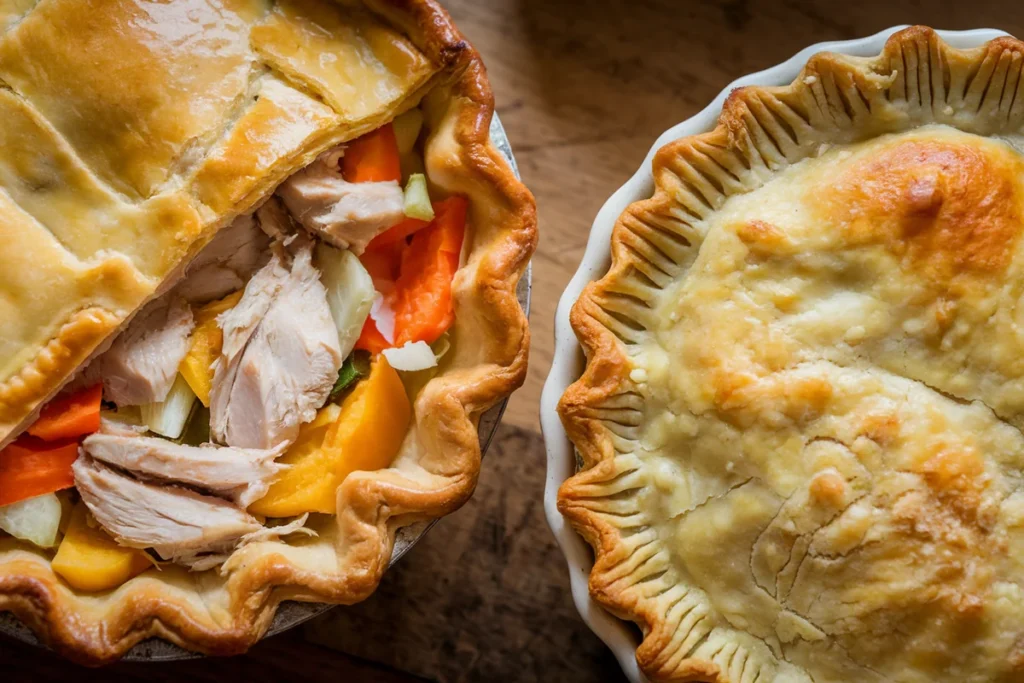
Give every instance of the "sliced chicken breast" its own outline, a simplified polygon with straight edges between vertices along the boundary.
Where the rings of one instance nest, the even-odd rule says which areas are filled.
[[[235,306],[218,317],[218,323],[223,332],[222,354],[217,362],[223,366],[214,369],[224,371],[240,356],[289,276],[289,271],[282,261],[281,256],[275,254],[266,265],[255,274],[247,284],[242,297]],[[217,390],[216,374],[213,391]]]
[[[191,309],[182,297],[171,296],[158,299],[140,311],[104,354],[91,363],[87,372],[102,378],[105,397],[120,406],[140,405],[164,400],[172,385],[181,361],[189,349],[189,338],[194,326]],[[102,364],[94,369],[97,363]]]
[[[358,255],[375,236],[404,219],[404,196],[401,186],[396,181],[382,182],[350,183],[344,180],[337,166],[338,155],[329,152],[307,167],[288,178],[277,191],[291,215],[307,230],[336,247],[350,249]]]
[[[211,431],[218,442],[241,448],[267,449],[294,442],[301,424],[312,420],[327,398],[342,363],[337,330],[330,313],[326,291],[312,262],[312,247],[307,244],[298,249],[286,278],[281,283],[280,272],[283,268],[277,255],[256,275],[237,306],[220,318],[225,339],[221,357],[216,361],[211,396]]]
[[[288,523],[279,526],[265,527],[242,537],[235,548],[262,541],[270,541],[293,534],[299,534],[307,536],[316,536],[317,532],[305,526],[309,516],[308,512]],[[200,557],[192,559],[189,564],[190,568],[196,571],[203,571],[214,567],[227,561],[230,556],[230,552],[215,554],[205,554]]]
[[[81,455],[73,466],[76,487],[98,523],[119,543],[129,547],[154,549],[161,558],[187,565],[202,561],[205,553],[223,554],[233,548],[246,535],[263,529],[259,521],[238,507],[222,499],[197,493],[179,486],[163,486],[142,482],[100,463],[88,455]]]
[[[278,197],[272,195],[255,213],[256,221],[261,231],[276,245],[282,244],[289,241],[296,233],[296,229],[286,208]]]
[[[101,414],[100,423],[98,434],[109,435],[132,437],[137,437],[147,434],[148,428],[144,425],[123,419],[119,419],[116,415],[108,417]]]
[[[242,356],[249,342],[289,275],[289,270],[283,265],[281,254],[275,254],[265,267],[256,273],[247,285],[242,297],[233,308],[219,316],[218,323],[223,332],[223,342],[220,356],[213,363],[213,376],[210,401],[211,419],[211,434],[221,443],[225,443],[225,435],[227,430],[228,406]]]
[[[218,299],[242,288],[251,275],[269,260],[269,238],[261,229],[251,214],[237,217],[229,226],[222,229],[188,266],[183,281],[176,287],[176,293],[191,303],[204,303]]]
[[[283,467],[273,461],[281,454],[281,450],[264,450],[223,447],[210,444],[198,447],[178,444],[165,439],[128,434],[99,434],[88,436],[82,443],[84,451],[97,460],[148,477],[183,483],[231,499],[243,508],[265,495],[270,484]]]
[[[103,382],[102,359],[102,354],[100,354],[81,367],[67,384],[63,388],[60,393],[63,394],[71,394]]]

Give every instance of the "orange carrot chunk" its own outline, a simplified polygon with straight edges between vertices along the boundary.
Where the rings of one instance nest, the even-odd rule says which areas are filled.
[[[454,313],[451,295],[451,284],[458,267],[465,231],[468,202],[464,197],[453,196],[434,204],[436,218],[424,227],[416,227],[404,221],[380,236],[402,229],[404,234],[396,232],[395,238],[370,246],[360,258],[379,291],[387,291],[386,300],[395,313],[395,343],[389,343],[378,330],[372,319],[367,319],[356,347],[373,353],[411,341],[433,342],[444,333],[453,321]],[[404,243],[411,236],[410,244]]]
[[[373,238],[367,246],[366,251],[378,251],[394,245],[404,245],[408,237],[430,224],[430,222],[415,218],[407,218]]]
[[[28,433],[45,441],[53,441],[81,437],[98,431],[100,424],[100,413],[102,394],[102,383],[68,395],[57,397],[45,406],[36,422],[27,429]]]
[[[438,203],[435,218],[429,226],[416,233],[402,255],[401,271],[392,296],[395,315],[395,345],[400,346],[408,342],[423,341],[431,344],[446,331],[454,319],[454,311],[451,293],[452,282],[459,265],[459,259],[466,228],[467,200],[461,197],[452,197]]]
[[[23,436],[0,451],[0,505],[5,505],[41,495],[72,487],[75,483],[71,467],[77,458],[79,446],[76,441],[59,443],[45,442],[30,436]]]
[[[369,317],[367,317],[359,338],[355,344],[355,348],[367,351],[373,354],[379,353],[383,350],[393,346],[383,336],[379,331],[373,319]]]
[[[366,251],[378,250],[401,243],[405,243],[409,237],[432,223],[419,219],[406,217],[406,218],[384,232],[376,236],[367,246]],[[465,211],[465,198],[455,196],[432,203],[436,217],[452,211]]]
[[[379,291],[383,282],[392,283],[398,278],[403,244],[395,243],[377,249],[365,251],[359,258],[361,263],[370,275]]]
[[[344,179],[349,182],[401,181],[400,155],[392,125],[389,123],[348,143],[342,161],[342,174]]]

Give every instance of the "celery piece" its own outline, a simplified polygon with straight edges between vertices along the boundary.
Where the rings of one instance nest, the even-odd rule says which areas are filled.
[[[142,419],[150,431],[171,439],[176,439],[180,438],[197,399],[195,394],[180,372],[176,377],[173,385],[164,401],[144,405],[140,407]]]
[[[404,214],[409,217],[429,221],[434,218],[434,211],[430,199],[425,174],[417,173],[410,176],[405,188]]]
[[[192,446],[199,446],[211,442],[211,434],[210,423],[211,417],[209,409],[199,404],[194,409],[180,438],[178,439],[181,444]]]

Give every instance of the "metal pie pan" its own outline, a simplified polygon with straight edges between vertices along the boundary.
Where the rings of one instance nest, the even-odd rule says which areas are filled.
[[[273,636],[305,622],[331,609],[332,604],[286,601],[280,604],[265,637]],[[188,651],[164,640],[154,638],[141,642],[128,651],[122,659],[126,661],[167,661],[200,658],[204,655]],[[438,520],[415,523],[401,528],[396,533],[392,556],[388,566],[392,566],[410,550]],[[484,455],[495,434],[508,401],[507,397],[483,414],[478,425],[481,451]],[[0,614],[0,632],[30,645],[44,647],[32,632],[11,614],[4,612]],[[496,113],[491,120],[490,133],[492,142],[519,178],[519,171],[503,126]],[[528,266],[517,287],[517,298],[525,313],[529,314],[530,304],[532,267]]]

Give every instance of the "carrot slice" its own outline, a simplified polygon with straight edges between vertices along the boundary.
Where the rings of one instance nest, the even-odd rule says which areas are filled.
[[[454,310],[451,295],[451,285],[459,264],[459,258],[464,237],[468,204],[463,197],[452,197],[439,203],[440,208],[430,226],[416,233],[402,255],[401,274],[396,282],[393,296],[395,316],[395,345],[400,346],[408,342],[423,341],[431,344],[446,331],[454,319]]]
[[[69,395],[57,397],[45,406],[36,422],[27,429],[28,433],[46,441],[52,441],[80,437],[98,431],[100,424],[100,413],[102,394],[102,384],[98,384]]]
[[[76,441],[57,443],[45,442],[30,436],[23,436],[0,451],[0,505],[5,505],[29,498],[72,487],[75,483],[71,467],[77,458],[79,446]]]
[[[374,238],[367,246],[366,251],[377,250],[400,243],[404,243],[412,235],[433,222],[408,217]],[[465,221],[466,201],[463,197],[455,196],[438,201],[432,203],[435,214],[435,221],[447,214],[452,214],[446,219],[441,220]]]
[[[404,245],[408,237],[431,223],[420,219],[407,218],[373,238],[366,247],[366,251],[376,251],[396,245]],[[435,207],[435,216],[437,210]]]
[[[376,354],[392,346],[383,336],[379,331],[373,319],[369,317],[367,317],[359,338],[356,343],[354,348],[364,350]]]
[[[400,155],[392,124],[389,123],[348,143],[342,161],[342,174],[344,179],[349,182],[401,181]]]
[[[362,264],[370,275],[379,291],[378,282],[393,282],[398,278],[401,261],[402,243],[396,243],[370,251],[366,250],[359,258]]]
[[[464,236],[468,206],[468,200],[460,196],[452,196],[434,203],[435,217],[432,223],[442,225],[444,238],[440,249],[449,252],[460,253]]]
[[[359,259],[370,274],[378,291],[390,292],[386,295],[395,313],[395,343],[391,344],[382,336],[372,319],[367,319],[356,347],[375,353],[392,346],[400,346],[409,341],[433,342],[451,325],[454,315],[451,297],[451,284],[457,269],[465,231],[468,202],[464,197],[455,196],[434,203],[436,218],[424,227],[404,221],[376,239],[394,232],[395,237],[367,248]],[[411,236],[410,243],[404,243]]]

